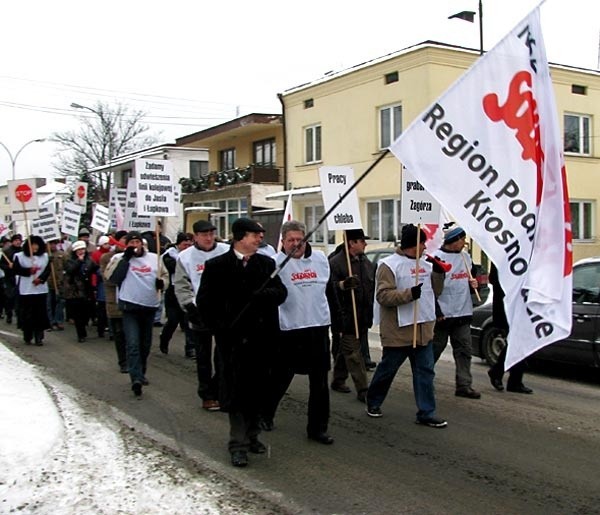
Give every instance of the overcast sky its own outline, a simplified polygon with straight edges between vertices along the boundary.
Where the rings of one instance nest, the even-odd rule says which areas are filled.
[[[79,112],[68,107],[72,102],[92,106],[99,100],[111,103],[119,101],[148,113],[147,121],[163,143],[251,112],[282,112],[276,94],[318,78],[328,71],[342,69],[429,39],[474,48],[479,46],[479,25],[446,17],[461,10],[477,10],[477,0],[389,0],[357,1],[311,0],[293,1],[271,0],[206,2],[195,0],[158,0],[34,1],[4,3],[0,41],[3,51],[0,72],[0,140],[14,154],[30,139],[48,137],[53,131],[77,128]],[[600,26],[600,3],[596,0],[547,0],[542,6],[542,23],[549,61],[597,70]],[[535,0],[483,0],[484,22],[484,49],[490,49],[539,2]],[[56,149],[50,142],[29,145],[17,159],[16,177],[53,176],[52,157]],[[11,166],[7,152],[0,147],[0,185],[10,178]]]

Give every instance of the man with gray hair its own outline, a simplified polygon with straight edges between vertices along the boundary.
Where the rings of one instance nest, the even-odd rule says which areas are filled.
[[[307,434],[308,438],[323,444],[332,444],[334,439],[327,433],[329,414],[328,372],[330,368],[328,331],[331,320],[328,299],[334,297],[333,288],[330,279],[330,270],[327,258],[323,252],[314,250],[307,242],[302,243],[307,229],[303,223],[293,220],[284,223],[281,230],[282,250],[274,258],[279,267],[289,254],[291,258],[279,273],[280,277],[288,292],[287,298],[279,307],[279,321],[282,344],[277,347],[275,361],[270,378],[272,384],[268,391],[263,423],[265,429],[272,428],[272,422],[278,405],[288,388],[295,374],[309,375],[309,393]]]

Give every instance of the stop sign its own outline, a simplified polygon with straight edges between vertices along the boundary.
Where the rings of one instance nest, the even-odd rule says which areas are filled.
[[[25,203],[29,201],[32,198],[33,192],[29,185],[25,184],[21,184],[15,188],[15,196],[20,202]]]
[[[85,187],[82,185],[80,185],[77,189],[77,196],[79,199],[83,199],[85,195]]]

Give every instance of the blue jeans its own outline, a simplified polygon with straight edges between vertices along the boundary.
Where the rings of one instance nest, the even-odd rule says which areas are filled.
[[[141,383],[145,376],[147,365],[147,360],[150,352],[152,341],[152,334],[155,311],[156,309],[128,303],[119,303],[119,306],[123,313],[123,331],[125,336],[127,363],[132,384],[135,383]]]
[[[413,387],[416,404],[418,409],[416,418],[420,420],[435,417],[435,398],[433,381],[435,376],[433,346],[430,342],[427,346],[417,346],[414,350],[412,346],[396,347],[384,347],[381,360],[374,373],[367,394],[367,405],[372,408],[380,407],[384,401],[399,368],[407,358],[410,360],[413,380]]]
[[[64,300],[61,296],[57,294],[56,290],[49,289],[47,299],[47,308],[49,321],[51,326],[60,324],[62,325],[64,321]]]

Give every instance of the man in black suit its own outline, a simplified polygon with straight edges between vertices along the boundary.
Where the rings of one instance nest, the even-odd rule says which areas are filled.
[[[259,420],[265,398],[265,388],[269,372],[270,354],[279,332],[278,307],[287,298],[287,291],[279,276],[271,277],[275,269],[275,263],[273,259],[257,253],[264,230],[257,222],[247,218],[240,218],[232,224],[233,241],[229,251],[206,262],[196,300],[196,304],[205,324],[213,332],[221,360],[219,399],[221,410],[228,412],[230,424],[230,435],[228,447],[233,465],[241,468],[248,464],[247,451],[258,454],[266,452],[266,446],[257,439],[260,433]]]

